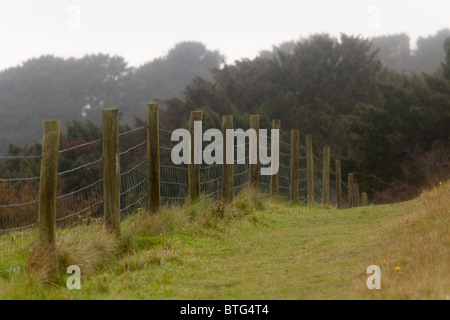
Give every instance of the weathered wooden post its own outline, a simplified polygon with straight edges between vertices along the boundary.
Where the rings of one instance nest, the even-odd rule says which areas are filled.
[[[354,183],[354,200],[353,202],[355,207],[359,207],[360,206],[360,202],[359,199],[360,201],[359,185],[358,183]]]
[[[354,174],[350,173],[348,175],[348,204],[349,208],[352,208],[354,205],[354,190],[353,186],[354,184],[353,179],[353,175]]]
[[[103,164],[104,210],[104,217],[107,228],[117,235],[120,236],[120,167],[119,144],[119,114],[118,109],[102,109],[102,131],[103,153]]]
[[[275,175],[271,175],[270,180],[270,194],[273,195],[278,195],[279,189],[279,170]],[[277,120],[277,119],[272,121],[272,128],[280,130],[281,128],[281,120]]]
[[[299,171],[299,130],[295,129],[291,131],[291,147],[290,154],[291,152],[290,167],[290,200],[295,203],[299,202],[298,201],[298,193]]]
[[[306,138],[306,149],[307,171],[307,193],[308,191],[307,200],[307,204],[310,204],[314,203],[314,177],[313,158],[312,137],[312,135],[307,133]]]
[[[338,209],[342,208],[342,193],[341,174],[341,165],[340,160],[336,160],[335,162],[336,180],[336,201],[337,207]]]
[[[362,193],[362,206],[367,206],[368,204],[368,197],[367,193],[363,192],[365,193]]]
[[[55,225],[56,211],[56,200],[57,186],[58,166],[60,135],[60,124],[59,120],[48,120],[43,122],[42,154],[41,165],[39,195],[38,237],[37,242],[30,257],[30,270],[40,270],[46,280],[49,280],[57,275],[58,271],[58,266],[56,252],[56,229]]]
[[[159,142],[159,122],[158,103],[148,104],[147,117],[147,141],[148,163],[148,204],[149,212],[157,212],[160,208],[160,165]]]
[[[226,129],[233,129],[233,115],[226,115],[222,117],[222,123],[223,145],[223,159],[222,182],[222,200],[226,203],[232,203],[234,196],[234,161],[228,164],[226,160],[228,151],[226,146],[228,138],[227,139]],[[231,139],[235,139],[232,136]]]
[[[259,165],[258,166],[259,160],[259,118],[260,120],[259,115],[250,115],[250,129],[254,129],[256,132],[257,141],[256,139],[257,151],[256,149],[257,155],[257,163],[255,164],[250,164],[249,167],[249,185],[253,187],[257,187],[258,185]],[[253,139],[251,137],[251,135],[249,139]],[[248,142],[251,143],[251,141]]]
[[[330,202],[330,146],[324,146],[323,151],[323,159],[322,180],[322,204],[329,204]]]
[[[188,171],[189,193],[189,198],[191,201],[200,198],[200,163],[195,163],[196,155],[201,152],[202,144],[202,135],[199,136],[199,141],[195,142],[194,127],[194,121],[202,121],[202,111],[192,111],[190,115],[190,124],[189,129],[191,138],[190,153],[190,164],[188,164]],[[200,150],[195,149],[200,147]],[[199,158],[200,162],[203,160]]]

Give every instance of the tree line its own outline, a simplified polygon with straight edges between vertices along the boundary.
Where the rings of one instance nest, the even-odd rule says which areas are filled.
[[[435,55],[434,71],[417,73],[411,68],[407,70],[395,64],[402,61],[410,67],[415,60],[416,69],[422,60],[424,71],[433,59],[419,59],[422,51],[439,52],[418,44],[416,52],[409,54],[409,58],[402,60],[402,51],[379,47],[382,42],[402,43],[403,35],[372,39],[343,35],[336,39],[326,34],[314,35],[308,38],[284,43],[251,59],[243,59],[222,67],[223,57],[218,51],[208,51],[204,45],[197,43],[181,43],[163,57],[131,71],[121,57],[89,56],[79,60],[59,60],[53,57],[44,57],[23,66],[21,70],[11,69],[0,74],[0,113],[6,111],[1,107],[8,98],[14,100],[12,92],[26,91],[34,100],[27,115],[36,122],[36,117],[56,116],[50,110],[62,109],[69,121],[63,137],[68,144],[76,139],[87,141],[97,138],[99,107],[121,107],[124,123],[129,126],[142,124],[146,102],[157,99],[161,106],[161,127],[173,129],[187,126],[190,110],[204,110],[204,127],[220,127],[221,115],[233,114],[236,127],[247,128],[250,114],[260,114],[262,127],[270,128],[272,119],[280,119],[284,136],[292,128],[314,135],[314,146],[332,145],[332,156],[341,160],[344,174],[351,172],[355,174],[361,187],[369,191],[376,201],[385,202],[406,199],[416,195],[423,187],[433,185],[450,178],[450,38],[442,39],[445,30],[423,41],[440,45],[441,55]],[[14,134],[21,136],[17,128],[21,121],[0,117],[9,127],[1,127],[3,139],[19,144],[30,139],[14,140]],[[33,81],[17,76],[27,68],[34,70],[44,79],[55,85],[50,93]],[[6,151],[8,155],[33,153],[39,151],[39,143],[23,147],[10,144]],[[72,88],[73,97],[58,96],[58,80],[80,85],[80,89]],[[9,72],[16,77],[7,91],[2,78]],[[51,65],[57,78],[45,75]],[[82,110],[91,121],[84,121],[79,106],[88,106]],[[81,75],[84,69],[90,75],[84,84]],[[390,50],[399,55],[395,63],[385,58],[395,56]],[[69,104],[78,105],[76,117]],[[73,67],[72,71],[67,71],[66,61]],[[40,122],[33,136],[39,136]],[[83,100],[77,92],[85,92]],[[17,101],[28,101],[25,96]],[[75,156],[66,161],[77,161]]]

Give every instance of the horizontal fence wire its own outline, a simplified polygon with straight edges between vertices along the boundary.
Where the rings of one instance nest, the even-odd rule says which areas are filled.
[[[219,201],[222,188],[222,164],[213,164],[211,165],[201,165],[200,170],[200,180],[201,192],[203,196],[210,197],[216,197]]]
[[[170,204],[183,203],[187,198],[189,190],[188,179],[188,169],[187,164],[174,165],[171,158],[172,150],[175,146],[177,142],[171,142],[172,131],[159,128],[160,148],[160,184],[161,200],[163,204]]]
[[[27,264],[29,256],[37,237],[39,182],[41,155],[0,156],[0,274],[23,269]],[[103,165],[102,144],[103,140],[101,138],[88,141],[79,139],[75,142],[65,144],[59,152],[59,166],[57,186],[57,212],[56,216],[57,236],[58,240],[74,239],[94,226],[99,224],[104,220],[103,205]],[[137,216],[138,212],[148,210],[148,192],[147,125],[119,133],[120,187],[120,214],[122,223],[130,221]],[[188,169],[187,164],[174,165],[171,157],[173,152],[182,151],[174,148],[179,141],[171,141],[172,131],[159,128],[160,182],[161,199],[163,204],[182,203],[186,201],[189,192]],[[214,164],[201,163],[200,168],[200,185],[202,196],[220,200],[222,191],[222,164]],[[239,194],[249,183],[250,166],[249,161],[249,143],[247,138],[245,143],[235,143],[234,184],[235,195]],[[280,196],[288,199],[290,195],[291,158],[290,143],[283,140],[280,135],[278,182]],[[306,148],[299,143],[299,162],[298,199],[306,202],[307,194]],[[315,197],[317,202],[321,201],[322,191],[322,160],[314,154],[314,171]],[[261,169],[269,166],[258,164],[258,188],[264,192],[270,192],[271,175],[261,175]],[[330,169],[330,200],[336,203],[336,173]],[[272,139],[269,135],[259,137],[267,139],[266,153],[270,158]],[[343,203],[347,203],[348,186],[342,181],[342,195]],[[211,142],[204,142],[204,147]],[[215,156],[215,151],[210,155]]]
[[[120,149],[119,153],[120,163],[120,200],[121,210],[120,208],[121,222],[143,210],[147,210],[148,206],[148,171],[147,148],[147,126],[142,126],[119,134],[119,143]]]
[[[9,272],[23,269],[27,264],[31,250],[37,238],[37,234],[36,230],[38,217],[39,182],[41,155],[32,156],[20,155],[0,157],[0,276]]]
[[[68,144],[69,146],[59,151],[59,164],[57,188],[56,213],[57,240],[76,240],[79,234],[85,232],[103,220],[103,170],[102,139],[99,138],[86,142],[75,145]]]

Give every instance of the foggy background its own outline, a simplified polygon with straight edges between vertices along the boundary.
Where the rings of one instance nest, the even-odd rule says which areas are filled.
[[[107,53],[124,57],[130,65],[136,67],[146,62],[165,55],[174,44],[181,41],[197,41],[205,43],[209,50],[220,50],[229,65],[239,58],[254,58],[260,50],[270,49],[272,45],[322,32],[337,36],[342,33],[367,37],[405,32],[410,36],[412,48],[419,36],[426,37],[450,25],[450,2],[445,0],[411,1],[401,0],[391,1],[385,0],[303,1],[281,0],[277,1],[233,0],[223,2],[207,0],[177,1],[172,0],[160,1],[51,0],[37,1],[30,0],[10,1],[1,0],[0,5],[0,70],[17,65],[30,58],[48,54],[63,57],[81,57],[86,54]]]

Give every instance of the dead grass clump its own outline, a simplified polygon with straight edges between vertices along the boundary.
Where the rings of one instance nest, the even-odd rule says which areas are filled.
[[[89,273],[94,270],[99,269],[106,266],[114,261],[120,253],[121,245],[120,239],[115,235],[110,232],[102,225],[94,225],[85,232],[77,234],[77,236],[69,236],[60,240],[57,244],[57,252],[60,269],[64,269],[71,265],[78,265],[81,269],[84,275]]]
[[[265,195],[260,192],[255,188],[249,187],[244,188],[235,199],[232,206],[229,208],[232,212],[233,215],[243,215],[243,216],[255,214],[258,211],[264,210],[266,207],[267,201],[266,199],[267,195]]]

